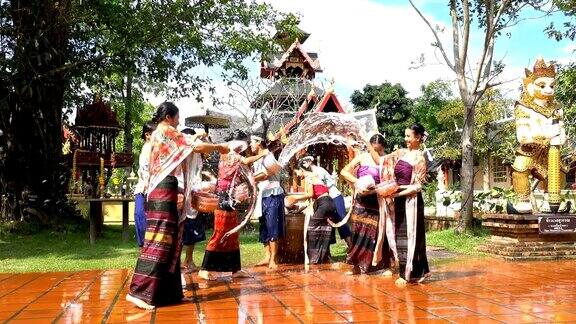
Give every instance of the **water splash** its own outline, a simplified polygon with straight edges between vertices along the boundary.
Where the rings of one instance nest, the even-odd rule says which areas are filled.
[[[289,141],[280,154],[278,161],[283,167],[287,165],[291,158],[299,151],[306,148],[311,145],[323,143],[339,145],[355,146],[363,150],[367,149],[362,138],[366,138],[365,127],[355,118],[347,114],[335,113],[326,113],[320,112],[310,114],[301,122],[297,130],[289,137]]]

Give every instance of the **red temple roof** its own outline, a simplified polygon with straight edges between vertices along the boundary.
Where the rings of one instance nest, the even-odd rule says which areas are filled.
[[[315,112],[334,112],[345,113],[345,112],[336,96],[333,92],[334,91],[327,91],[326,93],[315,109]]]
[[[103,127],[116,128],[120,129],[121,127],[117,119],[116,113],[112,111],[112,109],[99,98],[94,103],[87,105],[82,108],[78,109],[75,121],[75,127]]]
[[[301,122],[301,118],[308,110],[312,109],[313,112],[330,112],[345,113],[345,112],[336,96],[332,90],[328,90],[324,95],[320,101],[316,101],[317,97],[313,90],[310,92],[307,97],[296,112],[295,117],[288,122],[275,134],[273,139],[271,139],[272,141],[277,140],[284,134],[288,134],[291,130]]]
[[[273,58],[271,62],[262,61],[261,66],[261,77],[270,77],[274,75],[274,72],[281,68],[286,63],[288,59],[294,51],[297,51],[299,55],[303,58],[305,63],[311,71],[318,72],[322,72],[320,64],[317,53],[310,53],[305,51],[302,46],[298,39],[280,56]]]

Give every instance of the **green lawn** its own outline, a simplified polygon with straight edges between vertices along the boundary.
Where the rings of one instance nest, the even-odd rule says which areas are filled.
[[[451,252],[469,255],[478,256],[484,255],[484,253],[476,251],[476,248],[487,240],[490,234],[488,230],[482,229],[477,230],[472,233],[467,233],[459,235],[455,234],[453,229],[446,229],[448,230],[436,231],[431,231],[426,234],[426,242],[428,246],[441,247]]]
[[[134,267],[138,252],[134,237],[133,226],[131,235],[132,239],[126,243],[122,243],[120,226],[107,226],[104,233],[104,237],[98,239],[95,246],[90,245],[87,233],[60,233],[45,231],[31,235],[23,235],[3,234],[0,238],[0,272],[66,271],[70,270],[130,268]],[[427,233],[427,245],[443,247],[450,251],[468,254],[479,254],[473,249],[486,239],[487,233],[482,233],[480,237],[468,235],[456,236],[452,230]],[[242,262],[244,266],[250,266],[261,260],[264,254],[262,245],[258,241],[258,232],[254,229],[247,229],[241,235],[241,248]],[[331,247],[333,258],[338,261],[343,261],[346,251],[344,242],[339,240],[337,244]],[[201,264],[205,246],[204,242],[195,247],[194,259],[197,265]]]

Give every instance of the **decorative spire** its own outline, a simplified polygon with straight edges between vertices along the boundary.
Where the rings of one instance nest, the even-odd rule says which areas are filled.
[[[552,63],[548,65],[546,63],[542,57],[538,57],[538,58],[535,63],[532,71],[525,69],[526,77],[531,79],[534,80],[540,77],[548,77],[553,78],[556,76],[556,72],[554,64]]]
[[[327,94],[330,94],[334,92],[334,87],[335,79],[332,77],[329,82],[326,91]]]

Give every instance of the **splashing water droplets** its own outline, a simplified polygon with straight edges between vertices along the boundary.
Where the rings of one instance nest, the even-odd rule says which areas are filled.
[[[301,150],[313,145],[322,143],[339,145],[354,146],[363,150],[367,149],[363,140],[366,136],[364,128],[357,119],[347,114],[335,113],[313,113],[308,115],[295,132],[289,137],[289,143],[285,146],[280,155],[278,161],[282,166],[286,166],[292,157]]]

